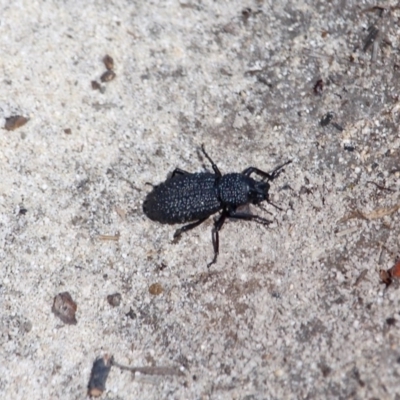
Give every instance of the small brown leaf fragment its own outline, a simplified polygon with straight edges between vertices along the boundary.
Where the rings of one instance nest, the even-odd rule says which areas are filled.
[[[64,292],[57,294],[54,299],[52,308],[52,312],[58,317],[66,324],[77,324],[77,321],[75,315],[77,308],[77,304],[73,300],[71,296],[68,292]]]
[[[111,70],[108,70],[102,74],[100,78],[101,82],[109,82],[113,80],[116,76],[115,72]]]
[[[108,55],[105,55],[103,59],[103,62],[107,70],[113,70],[114,68],[114,61],[112,57]]]
[[[154,283],[149,286],[149,293],[156,296],[161,294],[163,292],[163,288],[161,284],[158,283]]]
[[[68,135],[70,135],[72,132],[70,128],[66,128],[65,130],[64,128],[64,133]]]
[[[14,116],[6,118],[5,117],[6,121],[4,128],[9,131],[12,131],[17,129],[21,127],[26,124],[29,120],[29,119],[19,115],[16,116]]]
[[[394,266],[386,270],[381,269],[379,272],[380,279],[381,279],[383,283],[385,283],[387,288],[391,283],[392,283],[393,279],[399,279],[400,277],[400,260],[397,260]]]
[[[105,386],[113,361],[113,357],[108,355],[103,356],[105,357],[98,357],[94,362],[92,367],[90,379],[88,385],[88,395],[92,397],[98,397],[102,395],[106,388]]]
[[[107,300],[109,304],[113,307],[117,307],[120,305],[122,298],[121,294],[119,293],[115,293],[111,295],[109,295],[107,296]]]

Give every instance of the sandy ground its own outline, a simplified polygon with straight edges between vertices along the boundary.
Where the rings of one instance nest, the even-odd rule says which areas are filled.
[[[396,281],[386,289],[379,279],[379,269],[390,269],[399,254],[400,122],[400,10],[395,9],[396,1],[378,3],[387,9],[368,9],[378,4],[371,1],[246,1],[232,0],[110,1],[0,1],[0,126],[11,116],[20,115],[30,120],[16,130],[0,130],[0,393],[2,399],[85,399],[92,364],[96,357],[111,353],[119,363],[142,367],[165,366],[177,368],[184,376],[135,375],[112,367],[103,399],[400,399],[400,290]],[[220,259],[209,271],[206,266],[212,257],[211,232],[213,218],[173,243],[174,226],[156,224],[143,216],[142,203],[151,187],[145,183],[159,183],[176,167],[195,172],[211,167],[198,150],[202,143],[224,174],[254,166],[267,170],[291,158],[293,162],[271,186],[270,197],[283,211],[267,206],[251,210],[275,222],[268,228],[254,223],[228,221],[220,234]],[[51,312],[55,295],[68,291],[77,305],[76,325],[66,324]],[[106,53],[114,59],[115,80],[101,83]],[[121,293],[121,305],[113,307],[107,302],[107,295]],[[375,43],[365,41],[373,25],[378,31]],[[92,80],[100,83],[100,90],[92,89]]]

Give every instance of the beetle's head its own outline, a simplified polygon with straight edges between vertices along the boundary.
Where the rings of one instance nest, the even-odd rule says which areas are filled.
[[[256,205],[260,203],[265,200],[269,201],[268,200],[269,196],[268,197],[268,193],[270,186],[267,182],[253,180],[249,188],[248,196],[249,200],[251,203]]]

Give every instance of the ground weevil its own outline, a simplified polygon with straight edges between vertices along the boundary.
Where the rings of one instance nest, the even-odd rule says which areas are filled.
[[[208,264],[208,268],[216,262],[219,251],[219,232],[227,218],[250,220],[266,225],[271,224],[269,220],[249,213],[237,211],[238,207],[251,203],[257,205],[264,200],[275,207],[280,209],[269,201],[269,182],[277,178],[287,164],[291,163],[291,160],[277,167],[269,173],[254,167],[248,167],[241,173],[230,173],[223,176],[202,145],[201,149],[207,159],[211,164],[214,172],[190,173],[178,168],[173,171],[171,177],[164,182],[154,187],[152,191],[148,194],[143,204],[143,210],[146,216],[152,220],[162,223],[173,224],[190,222],[174,232],[174,238],[178,238],[181,234],[198,226],[212,215],[220,211],[219,217],[215,220],[212,232],[212,240],[214,251],[214,259]],[[254,173],[258,174],[264,180],[258,181],[249,176]]]

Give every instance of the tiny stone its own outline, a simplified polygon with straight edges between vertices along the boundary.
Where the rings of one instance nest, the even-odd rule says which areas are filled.
[[[155,284],[150,285],[149,289],[149,293],[156,296],[161,294],[163,292],[163,288],[161,284],[157,283],[153,283]]]

